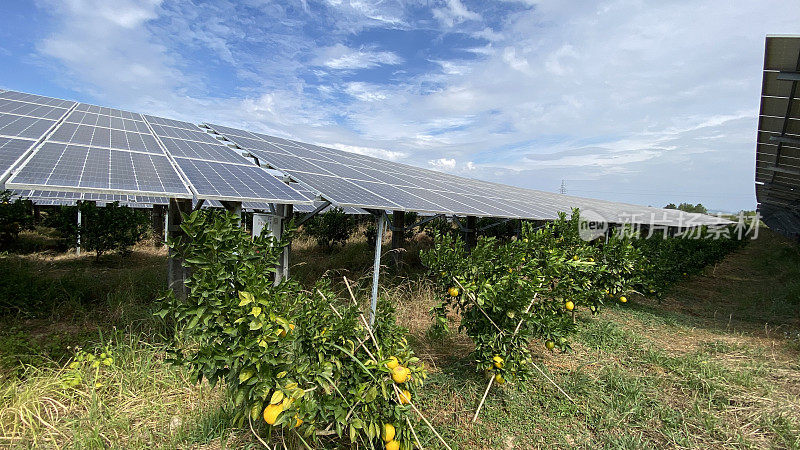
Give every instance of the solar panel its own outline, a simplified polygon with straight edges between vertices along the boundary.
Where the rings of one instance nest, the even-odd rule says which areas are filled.
[[[0,99],[0,112],[32,117],[37,118],[43,118],[57,120],[61,118],[67,110],[69,108],[63,108],[38,104],[22,102],[14,100],[4,99]]]
[[[171,119],[149,115],[144,116],[151,125],[156,126],[166,126],[188,130],[198,130],[197,125],[187,122]]]
[[[231,148],[197,126],[188,123],[147,115],[146,120],[192,186],[198,197],[211,200],[221,200],[286,203],[310,203],[309,199],[282,181],[277,179]]]
[[[31,140],[0,137],[0,179],[4,179],[8,174],[13,166],[17,164],[35,142]]]
[[[66,108],[71,108],[76,102],[71,101],[37,95],[9,90],[4,92],[0,93],[0,99],[4,99],[13,100],[35,104],[52,106]]]
[[[145,193],[188,197],[190,194],[166,156],[50,142],[46,142],[33,156],[8,182],[9,186],[26,188],[79,189],[90,192],[117,191],[121,193]]]
[[[10,137],[18,137],[32,139],[38,139],[45,135],[56,123],[56,121],[47,119],[23,116],[5,113],[0,113],[0,135]]]
[[[149,130],[139,114],[87,104],[77,104],[65,118],[8,181],[8,187],[40,189],[75,190],[95,195],[108,195],[147,194],[163,196],[190,197],[191,193]],[[127,197],[120,198],[128,201]]]
[[[772,228],[788,236],[797,236],[800,232],[800,163],[800,76],[800,36],[767,36],[765,47],[765,57],[756,149],[756,167],[755,171],[756,197],[759,203],[758,208],[765,222]]]
[[[284,183],[271,176],[255,165],[243,165],[182,158],[175,158],[178,165],[192,184],[199,197],[203,198],[223,200],[230,199],[237,201],[259,201],[285,203],[308,202],[308,199]]]

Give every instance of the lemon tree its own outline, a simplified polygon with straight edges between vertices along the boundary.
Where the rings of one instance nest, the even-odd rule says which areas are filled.
[[[448,234],[436,234],[432,250],[422,252],[421,258],[442,290],[442,301],[433,310],[438,324],[447,323],[446,315],[449,310],[455,310],[461,318],[460,326],[476,345],[473,354],[477,368],[501,383],[527,377],[531,366],[529,344],[534,339],[541,339],[548,350],[569,350],[568,336],[575,330],[573,311],[585,308],[596,314],[607,302],[617,302],[640,283],[641,268],[644,261],[641,254],[627,238],[612,238],[606,243],[588,243],[578,235],[579,213],[575,210],[569,219],[563,214],[555,221],[539,228],[530,223],[524,224],[519,239],[503,242],[491,237],[481,239],[475,249],[468,253],[458,237]]]
[[[187,237],[183,242],[172,241],[168,244],[183,257],[192,273],[186,284],[190,292],[184,301],[168,294],[159,315],[174,326],[176,338],[172,361],[189,366],[198,382],[206,378],[210,384],[225,383],[230,394],[238,426],[252,421],[267,436],[280,426],[308,444],[324,445],[331,440],[346,440],[369,448],[383,445],[389,448],[412,448],[412,436],[407,424],[416,422],[409,404],[427,374],[408,346],[404,330],[395,323],[393,307],[384,301],[379,304],[372,340],[358,308],[350,301],[339,300],[328,282],[321,280],[310,290],[290,279],[273,286],[275,264],[286,242],[265,235],[252,238],[239,226],[235,216],[222,211],[196,211],[185,217],[181,226]]]

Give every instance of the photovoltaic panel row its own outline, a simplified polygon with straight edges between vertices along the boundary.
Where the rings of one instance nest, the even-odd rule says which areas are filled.
[[[381,209],[415,211],[419,212],[519,218],[555,219],[560,212],[570,212],[573,207],[590,208],[614,220],[678,224],[686,220],[680,213],[651,208],[605,202],[524,189],[460,177],[342,151],[222,126],[207,124],[214,132],[219,133],[269,166],[281,170],[320,193],[326,198],[340,205]]]
[[[27,188],[77,189],[89,192],[110,191],[120,191],[124,193],[168,194],[172,196],[188,197],[190,193],[170,163],[166,156],[50,142],[46,142],[34,154],[31,158],[7,183],[10,187]]]
[[[75,111],[87,112],[112,117],[133,120],[143,120],[140,114],[117,109],[82,103],[75,107]]]
[[[117,129],[107,128],[98,126],[84,125],[68,122],[63,122],[50,137],[49,141],[62,143],[141,152],[159,154],[164,154],[154,136],[149,133],[130,132]]]
[[[56,120],[60,119],[69,108],[66,108],[23,102],[7,99],[0,99],[0,112],[38,118],[42,118]]]
[[[9,91],[11,90],[0,93],[0,99],[16,100],[22,102],[66,108],[70,108],[77,102],[32,94],[14,91]]]
[[[53,120],[18,115],[6,113],[0,113],[0,135],[8,137],[17,137],[37,140],[44,136],[57,122]]]
[[[197,125],[187,122],[171,119],[155,116],[149,115],[145,115],[146,120],[152,125],[166,126],[188,130],[198,130]]]
[[[188,180],[199,197],[214,200],[258,201],[265,202],[296,203],[309,202],[308,198],[261,169],[252,162],[195,125],[148,115],[146,120]]]
[[[498,202],[491,204],[472,198],[469,194],[481,195],[486,193],[479,190],[463,190],[463,178],[451,185],[441,184],[432,189],[430,179],[422,178],[428,173],[409,166],[403,166],[340,151],[313,146],[304,146],[300,143],[255,133],[249,133],[259,139],[245,138],[245,131],[234,131],[230,128],[209,125],[214,131],[231,133],[226,137],[267,164],[290,174],[299,181],[312,187],[329,199],[340,205],[381,209],[404,210],[451,214],[467,214],[518,217],[525,217],[525,212],[512,207],[498,207]],[[403,173],[405,167],[409,168]]]
[[[73,111],[66,117],[65,121],[77,124],[109,128],[126,131],[145,133],[151,133],[144,120],[124,118],[82,111]]]
[[[308,199],[284,183],[271,176],[255,165],[243,165],[183,158],[175,158],[178,165],[201,197],[213,199],[230,199],[242,201],[260,201],[285,203],[308,202]]]

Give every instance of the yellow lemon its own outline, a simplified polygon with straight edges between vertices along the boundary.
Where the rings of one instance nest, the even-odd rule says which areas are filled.
[[[505,380],[500,373],[499,375],[499,373],[495,375],[495,381],[496,383],[501,385],[505,383]]]
[[[395,383],[403,383],[407,380],[410,370],[403,366],[396,366],[392,371],[392,378]]]
[[[579,259],[579,258],[577,255],[572,257],[573,261],[578,261]]]
[[[571,301],[567,301],[565,304],[565,308],[570,311],[572,311],[574,308],[574,303]]]
[[[555,346],[555,343],[551,340],[547,340],[549,341],[546,341],[545,345],[548,350],[553,350]]]
[[[495,355],[493,358],[493,364],[495,368],[501,369],[503,366],[504,362],[503,358],[498,355]]]
[[[403,390],[400,395],[400,400],[401,404],[410,404],[411,402],[411,395],[410,391],[406,390]]]
[[[448,290],[449,295],[453,297],[457,297],[459,294],[459,290],[455,287],[450,287]]]
[[[627,302],[627,298],[625,296],[621,296],[619,299],[619,300],[621,303],[625,303]]]
[[[400,445],[399,442],[393,440],[386,443],[385,448],[387,450],[398,450],[400,449]]]
[[[388,424],[384,424],[383,435],[383,439],[386,443],[387,442],[393,441],[396,433],[395,427],[391,424],[386,423]]]
[[[265,408],[263,415],[265,420],[268,424],[273,425],[276,421],[279,415],[283,410],[283,406],[279,404],[269,405]]]
[[[386,364],[386,367],[393,370],[397,367],[398,367],[399,363],[398,359],[394,356],[391,356]]]

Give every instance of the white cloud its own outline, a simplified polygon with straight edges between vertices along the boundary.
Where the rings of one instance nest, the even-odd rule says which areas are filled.
[[[432,10],[433,16],[443,24],[448,27],[452,27],[465,21],[472,20],[481,20],[481,15],[467,9],[460,0],[446,0],[446,6],[442,8],[436,8]]]
[[[453,170],[456,166],[456,160],[451,158],[450,159],[446,158],[438,158],[440,159],[432,160],[428,161],[428,164],[437,170]]]
[[[321,142],[317,144],[336,149],[373,157],[393,161],[401,160],[407,156],[405,153],[401,152],[377,148],[350,145],[339,143]]]
[[[350,82],[345,85],[345,91],[350,95],[361,101],[368,102],[380,101],[388,98],[388,94],[376,86],[363,82]]]
[[[341,44],[335,45],[321,49],[317,57],[313,63],[318,66],[323,66],[337,70],[345,70],[362,69],[374,67],[381,65],[396,65],[401,64],[403,60],[399,56],[392,52],[384,51],[376,51],[364,48],[357,49],[353,49]]]

